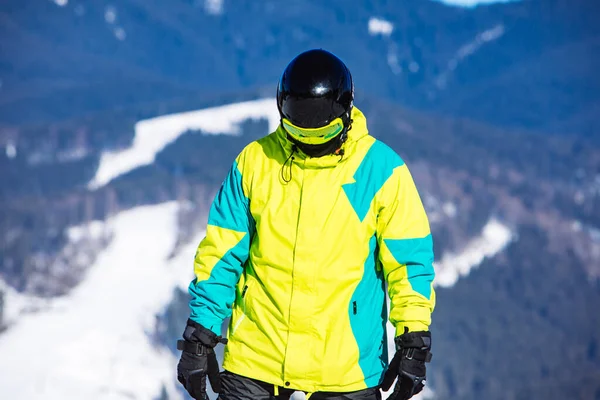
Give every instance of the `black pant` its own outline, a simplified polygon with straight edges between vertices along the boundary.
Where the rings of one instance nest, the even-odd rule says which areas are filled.
[[[227,371],[221,372],[221,378],[222,390],[217,400],[289,400],[294,390],[279,387],[279,395],[275,397],[274,390],[274,386],[260,381],[244,377]],[[381,400],[381,394],[379,388],[370,388],[363,390],[345,393],[331,392],[319,392],[312,394],[309,400]]]

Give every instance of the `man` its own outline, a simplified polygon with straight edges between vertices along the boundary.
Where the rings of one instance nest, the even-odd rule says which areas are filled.
[[[189,286],[191,314],[178,348],[183,351],[178,367],[178,379],[195,399],[206,399],[206,376],[221,400],[257,400],[288,399],[293,391],[304,391],[311,400],[328,399],[376,400],[398,378],[391,400],[407,399],[422,389],[432,340],[428,328],[436,297],[431,284],[434,276],[432,242],[428,220],[410,174],[402,159],[391,149],[368,134],[365,117],[353,104],[353,84],[350,72],[341,60],[325,50],[311,50],[297,56],[286,68],[277,88],[277,101],[282,123],[275,132],[248,145],[237,157],[210,209],[206,238],[200,243],[194,263],[196,278]],[[388,369],[386,330],[387,311],[385,289],[386,283],[391,303],[390,320],[396,329],[396,354]],[[220,378],[213,348],[221,341],[221,323],[230,316],[227,344]]]

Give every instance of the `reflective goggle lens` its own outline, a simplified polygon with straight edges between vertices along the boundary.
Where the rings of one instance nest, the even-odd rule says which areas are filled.
[[[306,144],[321,144],[326,142],[340,133],[344,130],[344,125],[342,119],[338,117],[332,121],[332,122],[325,126],[317,128],[303,128],[295,125],[285,118],[282,119],[282,124],[287,133],[288,133],[295,139]]]

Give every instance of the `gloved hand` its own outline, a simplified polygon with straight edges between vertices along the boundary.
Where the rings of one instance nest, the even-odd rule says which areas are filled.
[[[185,340],[178,340],[177,345],[178,350],[183,350],[177,368],[177,377],[179,381],[193,398],[197,400],[209,400],[206,391],[206,377],[208,376],[212,389],[215,393],[219,393],[221,389],[221,384],[219,376],[219,367],[214,350],[214,347],[219,343],[227,344],[227,340],[217,335],[212,331],[193,321],[188,319],[186,328],[183,335]]]
[[[393,392],[386,400],[405,400],[409,399],[414,395],[422,391],[426,377],[426,368],[425,363],[430,361],[432,356],[430,351],[431,347],[431,333],[426,331],[410,332],[405,327],[405,333],[395,338],[396,348],[396,352],[386,372],[381,386],[384,391],[388,391],[397,376],[398,378]]]

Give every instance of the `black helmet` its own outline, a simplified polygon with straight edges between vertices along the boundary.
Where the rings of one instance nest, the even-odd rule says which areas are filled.
[[[353,104],[353,84],[350,72],[344,63],[337,57],[331,53],[321,49],[314,49],[300,54],[289,63],[281,77],[277,90],[277,103],[283,126],[288,134],[288,138],[310,156],[317,157],[336,151],[346,138],[346,133],[351,123],[350,115]]]

